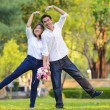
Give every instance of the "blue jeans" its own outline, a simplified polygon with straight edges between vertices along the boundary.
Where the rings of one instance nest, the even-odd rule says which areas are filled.
[[[91,96],[92,96],[92,95],[95,91],[90,83],[84,78],[82,74],[77,68],[70,60],[66,55],[65,57],[57,61],[50,62],[51,77],[53,88],[55,98],[56,102],[56,107],[60,106],[59,107],[63,106],[62,95],[61,79],[61,73],[63,69],[65,72],[66,72],[79,83],[82,88]]]
[[[4,79],[0,84],[0,89],[1,89],[5,86],[11,82],[15,79],[22,75],[24,73],[28,71],[28,70],[32,70],[32,81],[31,86],[30,101],[30,107],[34,107],[35,102],[37,94],[37,89],[39,82],[39,81],[36,77],[38,67],[39,68],[44,65],[41,64],[43,64],[42,60],[38,60],[35,58],[29,55],[28,55],[16,70],[11,74]]]

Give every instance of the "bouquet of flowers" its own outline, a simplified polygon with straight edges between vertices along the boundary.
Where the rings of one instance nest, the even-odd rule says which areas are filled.
[[[42,80],[46,80],[50,75],[50,70],[49,66],[44,66],[46,67],[40,67],[37,72],[37,79]]]

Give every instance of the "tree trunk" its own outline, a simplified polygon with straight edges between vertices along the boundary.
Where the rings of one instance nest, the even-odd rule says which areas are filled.
[[[106,30],[105,26],[103,26],[100,28],[101,27],[96,28],[96,33],[98,37],[97,38],[97,45],[98,59],[96,63],[96,67],[97,73],[96,72],[97,76],[96,74],[97,77],[95,78],[106,78],[107,77],[106,68],[106,55],[105,57],[106,49]]]
[[[99,48],[98,52],[99,58],[97,62],[98,66],[97,64],[98,72],[98,78],[106,78],[107,77],[106,68],[106,59],[105,55],[106,51],[106,47],[104,43],[103,46]],[[103,37],[105,37],[104,35]],[[99,63],[98,64],[98,62],[99,62]]]
[[[93,80],[95,78],[97,78],[97,71],[96,66],[96,62],[93,61],[92,64],[91,68],[90,66],[92,76]]]

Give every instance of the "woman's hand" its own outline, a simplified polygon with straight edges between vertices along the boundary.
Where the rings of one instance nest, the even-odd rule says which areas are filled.
[[[36,11],[31,14],[40,14],[40,11]]]
[[[32,13],[29,18],[27,23],[26,27],[30,27],[32,23],[33,19],[33,16],[36,14],[40,14],[40,12],[38,11],[36,11]]]

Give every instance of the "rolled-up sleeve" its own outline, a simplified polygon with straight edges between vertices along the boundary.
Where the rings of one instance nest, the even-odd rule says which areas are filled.
[[[60,28],[62,28],[65,22],[66,18],[68,15],[66,12],[65,14],[61,15],[59,21],[55,24],[58,24]]]
[[[33,35],[31,27],[26,27],[26,35],[28,39],[31,37],[33,37]]]
[[[41,37],[42,38],[42,42],[43,46],[42,53],[43,56],[48,56],[49,54],[47,42],[46,37],[43,33]]]

